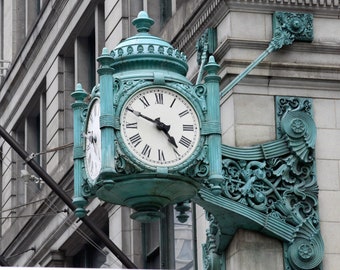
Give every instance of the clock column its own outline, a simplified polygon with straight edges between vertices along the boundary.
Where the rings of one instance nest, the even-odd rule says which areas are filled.
[[[77,207],[75,211],[75,215],[80,218],[84,217],[87,214],[84,208],[87,204],[87,200],[82,196],[82,187],[84,183],[84,180],[82,176],[82,172],[84,153],[83,147],[82,126],[82,114],[84,109],[86,109],[87,105],[84,100],[87,94],[82,88],[81,84],[77,84],[76,90],[70,95],[75,99],[75,103],[72,104],[72,108],[74,112],[74,151],[73,155],[74,163],[74,195],[73,202]]]
[[[205,65],[205,69],[208,73],[205,80],[207,87],[207,122],[208,138],[209,152],[208,150],[210,168],[209,181],[212,185],[212,191],[215,195],[219,195],[221,192],[221,188],[220,184],[223,182],[222,170],[221,129],[220,105],[219,88],[220,77],[217,74],[219,66],[215,61],[214,57],[210,55],[209,62]]]
[[[107,48],[103,48],[102,55],[99,57],[97,59],[101,66],[98,70],[98,74],[100,75],[100,112],[101,110],[100,118],[101,140],[101,160],[102,162],[100,176],[103,181],[104,186],[108,189],[112,188],[113,184],[112,178],[115,173],[114,158],[115,154],[114,143],[115,139],[114,126],[115,110],[113,104],[114,98],[113,79],[113,75],[114,69],[110,66],[114,60],[109,53]]]

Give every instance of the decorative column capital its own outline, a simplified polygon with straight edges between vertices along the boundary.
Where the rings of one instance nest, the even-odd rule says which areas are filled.
[[[101,57],[100,55],[97,59],[97,60],[101,66],[97,71],[99,75],[112,75],[114,71],[114,70],[111,66],[111,64],[113,64],[114,59],[110,54],[107,48],[104,47],[102,51]]]
[[[79,82],[76,86],[76,88],[74,92],[70,94],[72,95],[71,96],[75,99],[75,103],[84,103],[84,100],[88,95],[82,87],[82,86]]]
[[[210,56],[209,59],[208,63],[204,66],[204,68],[207,72],[207,76],[205,77],[205,81],[217,80],[219,82],[221,80],[217,73],[220,67],[215,61],[215,60],[214,56]]]

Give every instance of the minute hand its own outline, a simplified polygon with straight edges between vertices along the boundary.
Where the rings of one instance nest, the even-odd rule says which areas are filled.
[[[156,120],[153,119],[148,117],[149,116],[146,116],[141,113],[130,108],[127,108],[127,110],[131,112],[137,116],[137,117],[141,117],[151,122],[156,123],[157,123]]]

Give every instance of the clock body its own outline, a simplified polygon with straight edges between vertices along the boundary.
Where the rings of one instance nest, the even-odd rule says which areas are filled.
[[[174,89],[162,86],[152,86],[137,91],[124,102],[120,114],[120,138],[128,155],[140,165],[144,165],[152,168],[159,167],[165,167],[170,168],[179,167],[192,158],[199,144],[200,138],[200,120],[196,111],[190,100]]]
[[[89,106],[84,133],[85,141],[85,161],[84,159],[86,173],[89,181],[94,182],[98,176],[100,172],[101,168],[101,139],[100,124],[99,120],[100,116],[100,100],[96,96],[91,102]]]

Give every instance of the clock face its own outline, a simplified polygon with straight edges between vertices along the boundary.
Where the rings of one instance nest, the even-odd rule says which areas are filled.
[[[200,139],[200,130],[199,121],[196,112],[190,103],[182,96],[176,92],[166,88],[159,87],[157,88],[150,88],[139,91],[126,102],[122,109],[120,121],[121,125],[121,136],[128,150],[140,161],[148,165],[162,167],[169,167],[178,165],[185,161],[192,155],[196,148]]]
[[[85,141],[85,165],[87,174],[90,178],[91,181],[97,178],[100,172],[101,168],[101,135],[99,122],[100,112],[100,101],[96,98],[92,103],[90,107],[87,119],[85,134],[84,133]]]

